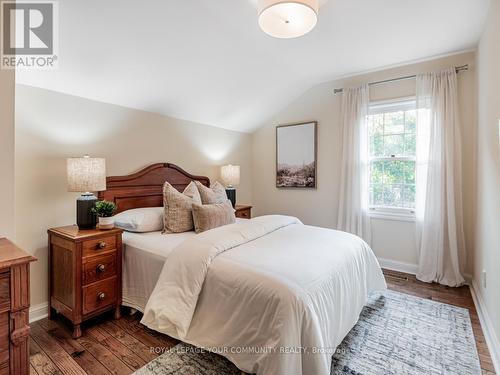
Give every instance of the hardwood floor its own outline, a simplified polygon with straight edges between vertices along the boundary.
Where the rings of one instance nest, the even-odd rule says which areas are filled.
[[[98,319],[90,321],[83,325],[83,336],[76,340],[71,338],[71,327],[61,319],[51,321],[44,319],[31,324],[30,347],[31,375],[60,374],[130,374],[154,358],[175,345],[178,341],[148,329],[139,323],[140,318],[137,314],[133,316],[125,316],[119,320],[113,320],[111,314]],[[469,309],[482,369],[484,375],[494,375],[494,369],[469,288],[451,288],[439,285],[419,282],[414,276],[385,270],[388,287],[393,290]]]

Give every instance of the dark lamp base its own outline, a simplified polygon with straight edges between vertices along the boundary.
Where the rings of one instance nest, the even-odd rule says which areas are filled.
[[[236,202],[236,190],[233,188],[226,188],[226,194],[228,198],[231,202],[234,209]]]
[[[92,194],[83,194],[78,198],[77,203],[77,224],[80,229],[92,229],[96,227],[97,221],[96,215],[91,211],[97,201],[97,197]]]

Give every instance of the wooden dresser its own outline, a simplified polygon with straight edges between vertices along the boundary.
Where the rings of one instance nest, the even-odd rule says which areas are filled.
[[[29,308],[30,304],[29,281],[30,262],[35,261],[35,258],[17,247],[11,242],[4,238],[0,238],[0,375],[15,374],[29,374]]]
[[[81,323],[86,320],[109,310],[115,310],[115,319],[120,317],[121,294],[122,286],[121,280],[122,246],[122,229],[102,230],[95,229],[85,230],[79,230],[77,225],[48,229],[49,243],[49,295],[50,300],[49,319],[56,313],[60,313],[73,323],[73,338],[81,337]]]

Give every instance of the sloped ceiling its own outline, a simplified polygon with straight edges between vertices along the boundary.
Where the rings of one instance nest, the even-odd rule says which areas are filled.
[[[84,0],[60,0],[60,38],[59,69],[55,71],[26,71],[17,73],[17,82],[110,103],[239,131],[251,132],[277,111],[313,85],[352,73],[472,48],[477,44],[490,0],[323,0],[316,29],[304,37],[288,40],[273,39],[258,28],[256,0]]]

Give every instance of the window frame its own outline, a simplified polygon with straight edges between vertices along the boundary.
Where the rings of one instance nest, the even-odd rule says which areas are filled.
[[[410,97],[406,97],[394,99],[378,101],[373,101],[369,103],[369,107],[366,125],[367,129],[368,147],[366,151],[367,157],[368,188],[369,190],[371,185],[371,166],[374,161],[412,161],[416,163],[416,156],[398,156],[394,155],[388,156],[372,156],[370,150],[370,145],[372,137],[369,133],[368,116],[378,114],[393,112],[413,110],[417,111],[416,99],[415,95]],[[368,203],[368,214],[372,217],[391,220],[406,221],[415,221],[415,208],[383,206],[372,205]],[[417,185],[416,176],[415,174],[415,186]],[[406,131],[400,134],[406,135]],[[370,195],[370,191],[368,190],[367,194]],[[370,202],[370,197],[367,201]]]

